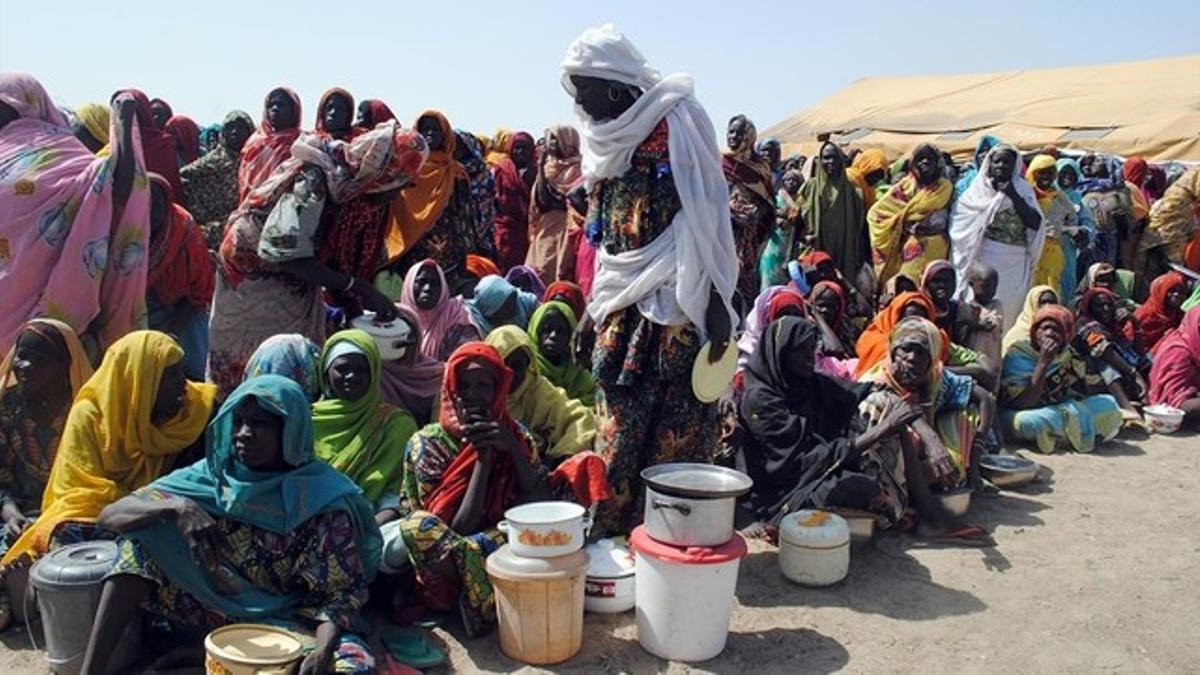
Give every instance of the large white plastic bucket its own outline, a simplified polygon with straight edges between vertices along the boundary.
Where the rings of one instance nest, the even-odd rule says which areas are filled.
[[[688,662],[704,661],[718,656],[725,648],[735,593],[740,560],[746,553],[745,541],[737,534],[725,545],[718,547],[672,547],[652,541],[639,526],[631,536],[630,543],[637,556],[635,589],[637,634],[639,642],[649,653],[664,659]]]

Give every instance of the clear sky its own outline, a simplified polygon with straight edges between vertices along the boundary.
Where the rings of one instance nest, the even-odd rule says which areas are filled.
[[[1100,63],[1200,52],[1200,1],[1184,0],[1158,2],[1021,0],[998,2],[923,0],[792,2],[627,1],[586,3],[569,0],[517,2],[392,2],[213,0],[186,2],[127,0],[106,3],[0,0],[0,70],[24,70],[37,76],[60,105],[106,100],[119,87],[136,86],[204,124],[220,119],[229,109],[242,108],[259,118],[264,93],[282,83],[297,89],[304,101],[304,127],[312,127],[318,96],[330,86],[344,86],[358,98],[383,98],[407,125],[426,107],[443,110],[455,126],[486,132],[501,126],[539,131],[549,124],[573,121],[572,106],[558,82],[557,67],[566,46],[584,28],[611,20],[634,40],[651,64],[664,73],[683,71],[696,76],[699,96],[718,126],[739,111],[751,115],[761,130],[861,77],[877,75],[955,73]]]

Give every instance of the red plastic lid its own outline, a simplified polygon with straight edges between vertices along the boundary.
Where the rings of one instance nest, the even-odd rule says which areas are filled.
[[[691,565],[706,565],[721,564],[740,559],[746,555],[748,550],[745,540],[740,534],[735,532],[733,537],[723,545],[712,547],[682,547],[663,543],[653,539],[646,532],[644,526],[638,526],[631,534],[629,540],[630,549],[639,554],[672,563]]]

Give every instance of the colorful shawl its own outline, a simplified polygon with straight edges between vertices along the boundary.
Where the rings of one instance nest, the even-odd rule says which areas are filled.
[[[305,395],[293,381],[277,375],[264,375],[242,383],[222,405],[207,434],[207,458],[155,481],[150,488],[193,501],[215,518],[243,522],[279,535],[290,533],[315,516],[334,509],[347,512],[353,527],[351,534],[357,543],[358,559],[368,580],[374,578],[383,544],[370,507],[349,479],[312,456],[313,431]],[[172,584],[208,608],[237,621],[290,621],[307,598],[299,594],[280,596],[259,590],[247,579],[222,579],[238,589],[232,594],[221,591],[206,569],[194,561],[188,545],[174,522],[165,522],[126,533],[157,566]],[[238,406],[251,397],[265,410],[283,419],[282,448],[288,469],[277,472],[253,471],[239,462],[234,447],[234,418]]]
[[[736,148],[731,147],[722,155],[722,168],[726,181],[731,187],[739,186],[756,195],[763,201],[770,204],[774,202],[773,176],[770,167],[763,158],[756,154],[757,129],[753,122],[740,114],[735,120],[740,120],[746,126],[746,133],[740,146]]]
[[[214,385],[187,382],[181,412],[167,422],[151,423],[151,414],[164,370],[183,359],[183,350],[171,337],[156,331],[134,331],[112,344],[94,375],[80,389],[67,419],[42,504],[42,514],[8,551],[0,565],[7,565],[24,556],[38,556],[46,551],[54,528],[62,522],[94,522],[103,508],[159,477],[178,453],[198,439],[208,421],[217,389]]]
[[[149,189],[142,160],[138,119],[134,117],[131,147],[124,147],[119,115],[113,113],[112,156],[96,157],[65,128],[65,121],[39,83],[29,75],[0,73],[0,98],[22,116],[0,130],[0,249],[0,296],[5,310],[0,311],[0,354],[12,347],[20,326],[32,316],[47,316],[64,321],[81,337],[91,327],[102,349],[145,322],[146,251],[149,233]],[[115,167],[125,153],[132,153],[135,173],[130,194],[117,222],[113,217]]]
[[[299,334],[279,334],[271,337],[262,342],[249,358],[244,369],[243,381],[264,375],[281,375],[297,383],[311,402],[316,402],[321,394],[321,374],[319,364],[321,347],[309,338]]]
[[[228,216],[238,207],[238,175],[240,163],[240,153],[232,153],[219,138],[215,146],[196,161],[182,168],[180,172],[183,188],[182,203],[198,224],[222,227]],[[245,123],[247,127],[253,129],[253,121],[247,113],[240,111],[232,111],[226,115],[221,126],[225,128],[237,122]],[[219,241],[219,231],[214,236]]]
[[[868,238],[864,226],[865,211],[862,198],[844,172],[836,179],[830,177],[825,171],[823,164],[818,159],[815,163],[815,176],[801,188],[802,212],[807,230],[816,240],[816,247],[832,256],[836,266],[851,278],[855,278],[864,262],[870,259]],[[827,142],[822,147],[822,152],[826,146],[842,151],[835,145]]]
[[[547,457],[567,457],[592,448],[596,432],[595,420],[591,409],[578,400],[570,398],[564,390],[542,376],[536,357],[534,345],[526,331],[515,326],[503,326],[491,332],[485,341],[496,349],[505,360],[518,350],[524,350],[529,358],[529,367],[522,381],[508,396],[508,412],[532,434]]]
[[[244,201],[249,194],[270,176],[278,166],[291,156],[292,144],[301,136],[300,121],[302,117],[301,100],[295,91],[285,87],[278,87],[269,91],[264,100],[262,117],[258,128],[246,142],[241,151],[241,161],[238,173],[238,203]],[[281,91],[291,98],[295,109],[297,126],[286,129],[273,129],[266,114],[270,95],[276,91]]]
[[[445,116],[435,110],[427,110],[418,117],[418,124],[421,118],[433,118],[439,123],[443,136],[443,147],[439,150],[430,152],[415,179],[414,184],[398,192],[392,203],[387,239],[387,253],[389,260],[396,260],[415,245],[438,221],[454,193],[456,182],[469,180],[466,169],[454,158],[457,138]]]
[[[1139,249],[1145,252],[1160,246],[1184,244],[1192,240],[1197,231],[1197,207],[1200,196],[1200,168],[1192,168],[1169,187],[1161,198],[1151,207],[1149,222],[1139,243]],[[1172,262],[1183,262],[1181,259]]]
[[[558,301],[548,301],[537,309],[532,316],[528,330],[538,370],[549,382],[565,390],[569,397],[580,401],[586,406],[592,406],[594,402],[596,385],[594,376],[589,368],[582,367],[575,363],[573,355],[569,353],[565,356],[565,362],[561,365],[553,364],[541,351],[540,327],[547,314],[552,311],[558,312],[566,321],[571,332],[576,330],[577,322],[574,312],[566,303]]]
[[[403,464],[403,448],[417,428],[412,416],[406,411],[384,402],[381,389],[381,358],[373,338],[362,330],[352,329],[336,333],[327,340],[321,354],[321,381],[323,398],[313,405],[312,414],[316,456],[347,476],[359,486],[369,502],[375,503],[390,490],[397,490],[402,478]],[[341,342],[348,342],[364,353],[370,366],[370,384],[365,395],[354,402],[336,398],[329,385],[328,369],[331,365],[330,351]]]
[[[902,248],[910,228],[938,211],[947,209],[950,205],[954,189],[947,179],[939,177],[931,186],[921,186],[913,169],[895,184],[871,206],[866,216],[875,271],[878,279],[885,281],[893,277],[903,263]],[[918,147],[913,154],[914,158],[922,147]]]
[[[439,265],[433,259],[427,259],[411,267],[405,275],[401,296],[401,303],[414,311],[420,329],[421,339],[420,352],[430,359],[441,362],[460,345],[448,342],[467,332],[474,334],[474,340],[479,338],[478,330],[472,320],[472,316],[467,302],[460,296],[451,297],[445,274]],[[431,265],[438,273],[441,289],[437,303],[431,310],[423,310],[417,307],[414,291],[417,275],[420,270]]]
[[[1181,308],[1172,309],[1167,307],[1166,302],[1167,295],[1176,288],[1182,288],[1186,294],[1188,281],[1180,272],[1172,271],[1154,279],[1150,287],[1149,296],[1145,303],[1138,307],[1134,314],[1139,326],[1143,340],[1142,347],[1151,352],[1167,332],[1179,326],[1185,314]]]
[[[468,174],[476,215],[476,239],[484,249],[477,252],[487,255],[494,255],[496,204],[495,180],[484,158],[482,149],[477,139],[469,133],[455,130],[457,142],[465,151],[460,153],[459,161]]]
[[[1200,308],[1193,308],[1186,313],[1179,327],[1167,333],[1162,339],[1155,350],[1149,381],[1149,402],[1155,404],[1165,404],[1177,407],[1186,401],[1200,395]]]

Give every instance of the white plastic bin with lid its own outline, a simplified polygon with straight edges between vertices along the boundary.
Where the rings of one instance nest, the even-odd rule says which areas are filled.
[[[636,621],[639,644],[651,654],[665,659],[692,662],[704,661],[715,657],[723,651],[727,639],[740,562],[747,552],[747,545],[739,533],[724,544],[713,547],[679,547],[658,542],[647,535],[643,525],[631,533],[630,548],[636,555],[635,573]]]
[[[786,578],[801,585],[817,587],[831,585],[844,579],[848,573],[850,557],[850,533],[848,524],[841,516],[824,511],[802,510],[785,516],[780,522],[778,559],[781,571]]]
[[[559,663],[573,657],[582,646],[585,582],[589,558],[583,549],[567,555],[549,558],[534,558],[515,555],[507,543],[486,559],[486,569],[494,589],[500,648],[510,658],[527,664],[536,665]]]

